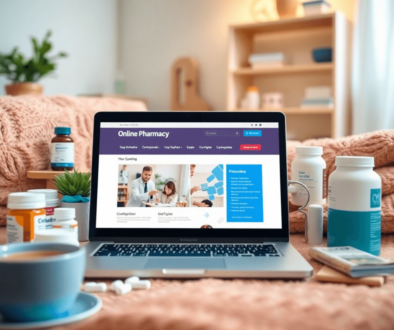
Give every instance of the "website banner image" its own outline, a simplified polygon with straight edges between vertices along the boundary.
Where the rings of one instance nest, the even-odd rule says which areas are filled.
[[[277,126],[268,125],[251,129],[243,124],[220,127],[185,127],[181,124],[174,124],[170,127],[148,127],[142,123],[135,127],[124,127],[125,123],[102,125],[100,143],[97,219],[96,228],[197,228],[202,229],[281,228],[281,216],[279,168],[279,139]]]

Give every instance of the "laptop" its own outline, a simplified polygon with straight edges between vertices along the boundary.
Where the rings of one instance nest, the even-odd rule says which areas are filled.
[[[99,112],[94,119],[91,200],[90,209],[89,242],[87,246],[86,277],[122,278],[132,276],[160,278],[198,278],[202,277],[239,278],[305,278],[312,275],[312,267],[289,242],[288,184],[286,146],[286,122],[284,114],[272,112]]]

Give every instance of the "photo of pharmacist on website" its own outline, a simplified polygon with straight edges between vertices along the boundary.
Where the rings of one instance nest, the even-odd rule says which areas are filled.
[[[224,207],[224,202],[223,198],[224,192],[224,169],[223,164],[204,165],[198,164],[190,164],[191,187],[190,191],[191,201],[191,207]]]
[[[189,165],[182,165],[142,164],[138,165],[134,164],[130,165],[122,164],[118,164],[118,180],[117,203],[117,207],[187,207],[189,203],[190,177],[190,170]]]

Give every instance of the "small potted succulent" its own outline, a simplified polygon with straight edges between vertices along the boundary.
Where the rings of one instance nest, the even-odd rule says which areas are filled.
[[[23,54],[19,52],[17,46],[8,54],[0,53],[0,75],[6,75],[4,76],[13,83],[5,86],[6,94],[14,96],[24,94],[41,95],[43,92],[43,87],[36,82],[56,69],[56,65],[55,61],[59,58],[68,56],[65,53],[61,52],[56,55],[49,56],[48,54],[52,48],[52,43],[48,41],[52,33],[48,31],[41,44],[36,38],[31,38],[33,50],[33,56],[29,59],[25,58]]]
[[[59,192],[64,196],[61,201],[61,207],[68,208],[75,208],[76,218],[78,225],[78,235],[79,241],[84,241],[88,240],[89,224],[90,191],[91,185],[91,176],[89,172],[85,174],[77,171],[77,170],[71,173],[66,170],[64,174],[61,173],[55,177],[55,181],[53,183]]]

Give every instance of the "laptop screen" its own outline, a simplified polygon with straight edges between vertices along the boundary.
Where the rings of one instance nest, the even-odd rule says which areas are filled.
[[[110,123],[101,122],[100,130],[96,228],[129,228],[240,229],[282,229],[280,182],[279,145],[279,128],[277,123]]]

